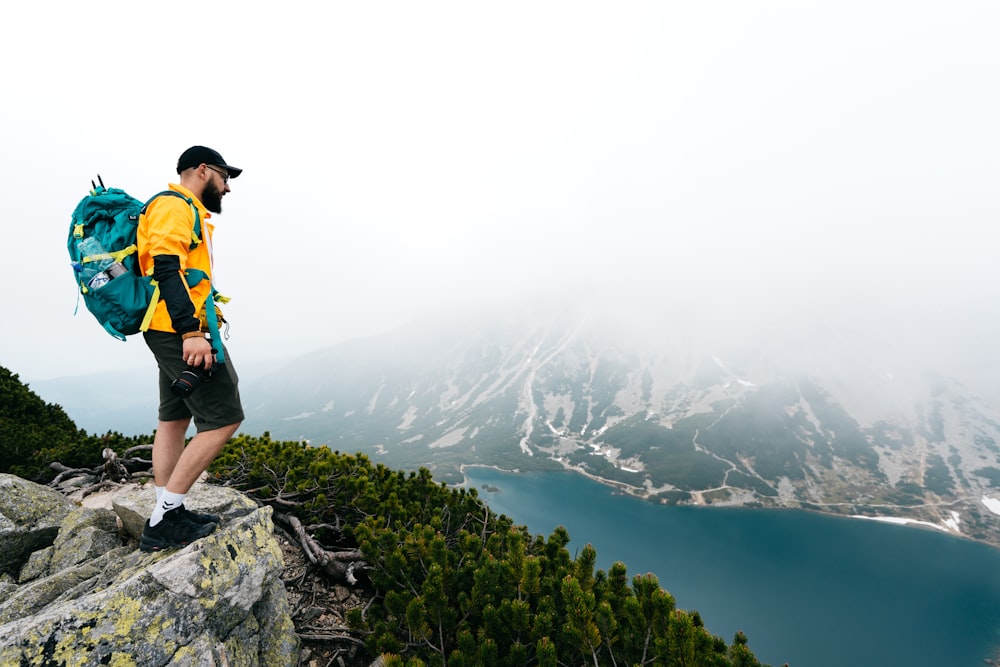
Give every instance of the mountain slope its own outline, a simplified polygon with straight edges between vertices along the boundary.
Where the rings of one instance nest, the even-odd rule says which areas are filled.
[[[970,388],[966,378],[912,369],[890,337],[862,338],[857,333],[819,326],[800,339],[773,337],[766,342],[729,344],[693,333],[678,323],[655,330],[568,309],[504,312],[487,319],[414,326],[380,337],[339,345],[304,357],[247,388],[249,432],[269,430],[274,437],[307,440],[346,452],[364,452],[395,468],[429,467],[437,479],[459,482],[461,465],[481,464],[521,470],[568,467],[661,502],[752,504],[816,508],[839,513],[906,517],[1000,544],[1000,526],[987,498],[1000,486],[1000,420],[995,401]]]

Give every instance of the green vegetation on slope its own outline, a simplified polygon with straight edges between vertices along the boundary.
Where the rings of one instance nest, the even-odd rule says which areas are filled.
[[[632,665],[708,667],[759,667],[741,632],[731,645],[706,630],[698,613],[676,609],[674,600],[652,574],[628,578],[625,564],[617,563],[607,572],[595,568],[597,552],[588,544],[574,560],[566,547],[571,538],[561,526],[546,539],[489,510],[474,490],[454,489],[435,481],[426,469],[408,473],[373,464],[363,455],[349,455],[297,442],[273,441],[266,432],[261,438],[242,435],[232,441],[210,469],[216,483],[232,486],[301,520],[320,544],[331,551],[360,548],[369,567],[367,577],[374,603],[349,615],[350,625],[372,655],[384,654],[390,667],[495,665],[501,667],[576,665]],[[52,478],[46,462],[58,460],[69,465],[93,465],[105,446],[121,452],[141,439],[112,434],[96,438],[78,430],[60,407],[46,404],[8,372],[0,368],[0,472],[16,472],[31,479]]]
[[[298,516],[305,525],[317,526],[315,537],[330,551],[360,548],[370,568],[368,574],[379,604],[349,615],[353,630],[366,637],[366,647],[374,654],[389,654],[387,665],[413,667],[424,664],[521,666],[530,665],[759,665],[740,634],[731,645],[707,632],[698,615],[676,609],[673,600],[652,574],[628,578],[625,564],[617,563],[607,572],[595,569],[596,551],[588,544],[574,560],[566,547],[571,538],[559,527],[547,539],[529,535],[526,528],[492,512],[472,490],[450,488],[434,481],[426,469],[408,473],[373,464],[363,455],[347,455],[302,443],[274,441],[266,434],[260,438],[241,436],[234,440],[211,468],[217,479]]]
[[[0,367],[0,472],[12,473],[29,480],[43,483],[54,478],[56,474],[49,466],[54,460],[70,467],[90,467],[100,462],[102,449],[109,447],[120,453],[125,449],[140,442],[140,438],[111,433],[101,436],[89,435],[77,427],[60,406],[46,403],[6,368]]]

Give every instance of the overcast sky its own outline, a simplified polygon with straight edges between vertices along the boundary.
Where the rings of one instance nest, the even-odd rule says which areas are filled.
[[[5,281],[0,361],[27,381],[152,363],[139,337],[122,344],[105,334],[77,300],[65,246],[70,214],[95,175],[143,200],[175,179],[176,156],[191,144],[208,144],[244,170],[215,220],[217,285],[230,296],[231,352],[243,363],[277,358],[388,329],[426,312],[460,309],[494,297],[573,287],[578,291],[611,285],[649,303],[697,302],[739,313],[782,313],[791,326],[797,314],[853,305],[866,316],[923,309],[950,319],[997,321],[1000,178],[1000,2],[581,2],[161,3],[39,2],[7,6],[0,28],[0,138],[4,191]]]

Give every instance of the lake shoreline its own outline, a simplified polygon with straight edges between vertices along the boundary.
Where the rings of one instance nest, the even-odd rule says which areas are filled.
[[[958,538],[986,545],[994,549],[1000,550],[1000,542],[982,539],[963,533],[959,528],[960,522],[955,516],[945,525],[921,519],[882,514],[871,515],[857,514],[824,509],[822,504],[783,500],[772,503],[761,502],[758,498],[747,502],[739,501],[721,503],[705,502],[681,502],[657,501],[651,497],[648,491],[622,482],[601,477],[579,467],[560,462],[563,472],[574,473],[635,498],[667,506],[677,506],[788,510],[811,512],[821,515],[864,520],[940,532]],[[455,487],[467,487],[468,483],[466,468],[474,467],[494,470],[505,473],[519,474],[526,471],[518,469],[507,469],[496,465],[476,463],[460,465],[459,469],[463,477],[463,482]],[[983,495],[980,502],[990,513],[1000,515],[1000,500]]]

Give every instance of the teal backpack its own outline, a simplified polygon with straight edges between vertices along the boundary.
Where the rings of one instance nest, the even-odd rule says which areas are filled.
[[[110,335],[123,341],[130,335],[147,330],[159,299],[159,288],[152,276],[141,275],[138,263],[137,229],[140,216],[154,199],[163,196],[175,196],[185,200],[193,211],[192,249],[202,242],[200,214],[193,201],[179,192],[168,190],[156,194],[144,204],[120,189],[106,188],[98,175],[99,185],[92,183],[91,193],[80,201],[72,215],[67,246],[74,274],[74,280],[87,308]],[[206,313],[218,364],[224,362],[215,307],[206,307]],[[204,272],[191,269],[185,273],[190,288],[209,277]],[[212,299],[223,300],[213,288]]]

